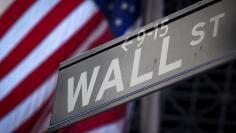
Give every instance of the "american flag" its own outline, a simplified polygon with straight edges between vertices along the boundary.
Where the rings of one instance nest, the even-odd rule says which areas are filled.
[[[57,74],[59,63],[69,58],[87,50],[93,48],[127,32],[134,24],[138,19],[141,5],[139,0],[48,0],[0,0],[0,133],[15,132],[45,132],[48,127]],[[126,105],[123,105],[86,120],[62,131],[67,132],[73,131],[80,132],[86,131],[93,132],[122,132],[124,127],[125,117],[127,110]]]

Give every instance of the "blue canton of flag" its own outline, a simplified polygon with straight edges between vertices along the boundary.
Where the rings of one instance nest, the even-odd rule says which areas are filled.
[[[114,35],[117,37],[124,34],[136,21],[140,15],[141,7],[141,0],[95,0],[96,3],[107,19],[111,29]]]

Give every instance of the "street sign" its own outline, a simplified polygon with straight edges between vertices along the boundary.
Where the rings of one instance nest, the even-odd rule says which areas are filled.
[[[172,84],[230,60],[236,58],[236,39],[235,35],[236,31],[236,17],[235,0],[206,0],[195,4],[176,13],[156,21],[129,34],[109,42],[82,55],[64,62],[60,66],[56,90],[56,96],[49,128],[50,131],[54,131],[80,121],[86,118],[91,117],[101,112],[134,99],[156,91],[168,85]]]

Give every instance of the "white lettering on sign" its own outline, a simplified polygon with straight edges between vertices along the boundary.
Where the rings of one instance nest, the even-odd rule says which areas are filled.
[[[152,79],[153,72],[151,72],[144,74],[140,76],[138,76],[138,72],[140,63],[141,50],[143,49],[140,48],[135,51],[135,52],[133,65],[131,77],[130,87],[132,87],[139,84],[151,79]]]
[[[204,27],[206,23],[205,22],[201,22],[197,24],[193,27],[192,34],[194,36],[199,36],[199,39],[195,40],[192,40],[190,43],[190,45],[193,45],[191,46],[196,45],[202,42],[205,36],[205,32],[202,30],[197,30],[200,28]]]
[[[90,82],[88,85],[87,80],[87,71],[81,73],[77,86],[75,86],[75,78],[71,76],[68,80],[68,113],[74,110],[80,91],[82,91],[82,106],[85,106],[89,104],[91,96],[93,92],[94,86],[101,66],[94,67]],[[98,77],[103,78],[102,83],[100,87],[96,96],[95,102],[101,100],[102,100],[105,92],[110,89],[115,89],[116,93],[123,91],[124,87],[121,68],[120,67],[119,58],[114,58],[116,59],[111,60],[110,64],[106,73],[105,77]],[[150,70],[147,72],[141,74],[139,73],[140,69],[142,50],[143,49],[139,47],[144,43],[145,37],[151,36],[153,32],[146,33],[144,29],[143,29],[138,32],[137,41],[138,41],[136,49],[134,52],[133,64],[131,69],[130,81],[129,85],[125,87],[133,87],[148,81],[152,79],[156,71]],[[179,59],[175,61],[168,62],[167,58],[169,54],[169,48],[170,38],[171,38],[168,34],[168,29],[169,31],[168,25],[162,25],[159,31],[161,32],[158,37],[163,37],[163,41],[161,46],[160,59],[157,75],[160,76],[167,73],[177,69],[182,66],[183,59]],[[204,39],[206,33],[204,30],[204,26],[207,25],[207,22],[201,21],[193,26],[191,34],[194,38],[190,43],[191,46],[199,45]],[[210,18],[208,23],[213,23],[213,32],[212,36],[213,38],[217,37],[218,33],[220,19],[224,17],[225,13],[220,14]],[[133,40],[129,40],[129,37],[127,37],[125,43],[121,46],[126,52],[127,50],[126,46],[135,42]],[[153,41],[157,39],[158,27],[156,23],[155,28]],[[161,22],[162,24],[168,21],[168,19],[166,19]]]
[[[159,35],[160,38],[166,36],[168,32],[168,25],[164,25],[164,23],[165,23],[170,19],[166,18],[168,19],[163,19],[165,20],[161,21],[161,24],[157,23],[156,23],[154,27],[155,29],[154,34],[154,38],[152,39],[156,40],[157,39],[157,35],[159,31],[158,28],[159,25],[161,25],[160,30],[160,32],[164,32]],[[138,42],[137,47],[140,47],[144,41],[146,37],[146,31],[143,29],[142,29],[138,32],[137,36],[137,40]],[[129,40],[129,37],[127,37],[124,42],[121,46],[122,49],[126,52],[128,51],[127,46],[131,44],[133,44],[133,40]],[[153,31],[152,31],[148,33],[147,32],[147,36],[149,36],[153,34]]]
[[[178,68],[181,67],[182,63],[182,60],[179,60],[174,62],[167,65],[167,59],[169,44],[170,36],[166,36],[168,37],[164,37],[162,47],[160,60],[159,71],[158,75],[161,75],[173,70]]]
[[[123,90],[124,90],[122,78],[121,73],[119,62],[119,60],[120,59],[116,58],[112,60],[107,72],[103,81],[100,89],[97,96],[96,101],[101,100],[103,95],[105,91],[106,90],[110,88],[114,87],[118,90],[116,91],[119,92]],[[110,79],[113,72],[114,74],[114,79],[110,81]]]
[[[142,30],[140,30],[137,37],[137,41],[139,42],[137,46],[138,47],[140,47],[144,41],[146,36],[145,31],[143,28]]]
[[[74,77],[69,78],[68,81],[68,112],[70,112],[74,110],[75,105],[78,98],[79,93],[82,87],[82,106],[88,105],[94,87],[95,81],[96,81],[100,66],[98,66],[94,68],[92,76],[90,82],[88,89],[87,86],[87,72],[83,72],[80,76],[80,78],[77,86],[75,90],[74,87]]]
[[[210,22],[214,22],[213,35],[213,37],[216,37],[218,32],[219,23],[219,19],[225,16],[225,13],[222,13],[218,15],[211,18],[210,17]]]
[[[193,27],[192,31],[192,35],[194,36],[198,36],[200,37],[196,40],[192,40],[190,43],[190,45],[194,46],[200,44],[203,40],[205,36],[205,30],[204,32],[203,28],[206,24],[206,22],[200,22],[198,23]],[[219,26],[219,21],[221,17],[222,19],[225,15],[225,13],[222,13],[220,14],[210,18],[210,23],[214,23],[213,26],[213,35],[212,35],[214,38],[217,37]]]
[[[165,26],[161,26],[160,30],[165,32],[161,34],[160,35],[159,37],[163,37],[167,35],[168,31],[168,25],[163,25]],[[168,19],[166,19],[162,21],[161,24],[162,24],[168,21]]]

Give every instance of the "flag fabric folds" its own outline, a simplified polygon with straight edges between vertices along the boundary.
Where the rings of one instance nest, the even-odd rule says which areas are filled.
[[[0,5],[0,133],[15,132],[43,132],[47,131],[50,114],[52,107],[52,101],[55,91],[55,87],[59,63],[71,57],[78,55],[85,51],[100,45],[112,39],[125,33],[134,23],[138,18],[141,4],[139,0],[94,0],[40,0],[1,0]],[[110,132],[122,132],[124,128],[125,118],[127,111],[126,105],[123,105],[81,122],[63,130],[60,132]]]

